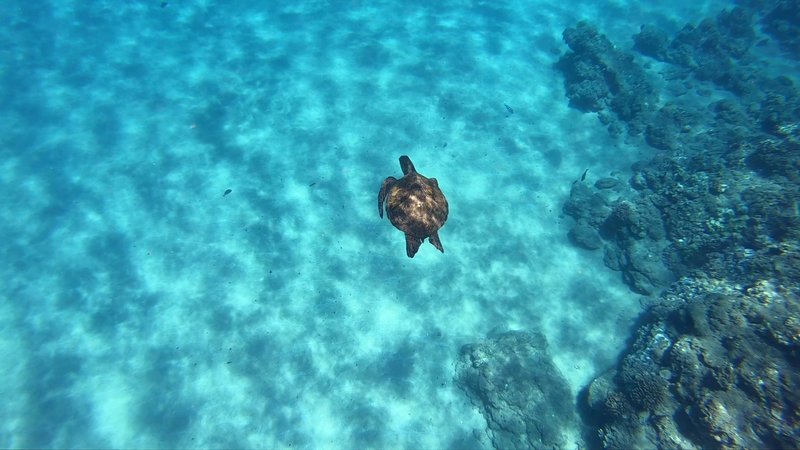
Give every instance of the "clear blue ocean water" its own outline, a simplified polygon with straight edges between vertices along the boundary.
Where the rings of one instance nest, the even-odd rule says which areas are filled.
[[[570,108],[556,61],[566,49],[561,32],[587,18],[613,41],[628,46],[644,22],[671,32],[732,5],[725,1],[641,2],[629,1],[362,1],[240,2],[184,1],[45,1],[0,3],[0,182],[4,193],[0,215],[0,447],[146,448],[475,448],[487,422],[452,380],[458,349],[496,329],[538,330],[548,338],[552,358],[575,394],[617,359],[641,309],[640,300],[602,260],[602,255],[575,248],[566,237],[570,222],[561,212],[573,181],[583,174],[630,176],[630,164],[652,155],[653,149],[610,136],[595,116]],[[439,232],[445,253],[425,243],[414,259],[407,258],[402,234],[376,214],[376,197],[384,177],[401,175],[398,156],[408,154],[422,174],[436,178],[450,205],[449,220]],[[578,433],[566,439],[573,448],[581,446]]]

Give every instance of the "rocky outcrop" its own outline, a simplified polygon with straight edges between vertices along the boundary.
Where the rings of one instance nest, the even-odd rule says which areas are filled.
[[[606,266],[623,272],[623,278],[635,292],[656,293],[659,286],[668,288],[643,314],[632,343],[615,368],[595,379],[583,392],[584,419],[596,428],[596,445],[605,448],[800,448],[800,300],[800,217],[797,207],[800,195],[800,93],[788,77],[774,77],[750,51],[756,43],[754,25],[759,22],[784,29],[766,31],[790,37],[781,45],[791,45],[791,31],[784,22],[792,17],[794,5],[770,0],[761,11],[739,7],[686,27],[672,37],[649,25],[633,38],[636,51],[666,63],[662,72],[666,102],[655,112],[639,117],[634,127],[644,127],[643,141],[657,152],[652,158],[634,164],[629,182],[606,189],[576,181],[563,211],[577,221],[569,238],[583,248],[597,248],[574,236],[592,236],[585,228],[592,227],[602,239]],[[725,100],[705,100],[713,92]],[[742,2],[754,7],[760,0]]]
[[[636,292],[651,295],[629,346],[612,369],[598,376],[578,397],[584,423],[592,427],[587,440],[588,447],[615,448],[727,449],[740,448],[800,448],[800,251],[800,93],[790,78],[773,75],[750,49],[768,42],[757,40],[755,26],[758,22],[787,49],[794,45],[796,3],[779,0],[743,0],[740,8],[729,9],[670,35],[646,24],[634,38],[634,49],[644,57],[661,60],[659,74],[647,74],[645,67],[584,21],[563,32],[569,50],[556,65],[565,75],[565,92],[574,108],[596,113],[614,136],[627,128],[630,144],[639,139],[653,151],[653,156],[634,164],[628,180],[616,176],[576,180],[562,210],[576,221],[567,234],[573,244],[589,250],[603,249],[603,261]],[[493,445],[498,448],[557,447],[564,443],[538,418],[561,417],[555,423],[570,424],[569,411],[551,409],[567,396],[552,368],[539,336],[523,334],[494,336],[485,342],[464,347],[457,367],[459,384],[486,416]],[[648,79],[660,75],[662,104]]]
[[[455,379],[458,385],[481,411],[488,424],[488,433],[494,449],[548,449],[564,447],[567,433],[576,434],[576,417],[574,413],[574,401],[567,384],[563,377],[551,361],[544,336],[535,332],[508,331],[500,334],[494,334],[484,341],[463,346],[456,367]]]
[[[800,3],[794,0],[782,0],[775,3],[761,21],[765,31],[775,38],[788,53],[796,58],[800,51]]]
[[[589,417],[599,422],[598,437],[603,448],[674,448],[697,449],[752,448],[797,448],[800,440],[800,307],[796,300],[797,290],[763,281],[741,291],[723,282],[699,279],[683,280],[646,311],[632,347],[624,356],[619,367],[595,379],[586,390],[584,398]]]
[[[593,185],[580,181],[573,184],[570,197],[564,207],[564,212],[574,218],[576,223],[568,232],[569,239],[576,245],[589,250],[604,248],[604,261],[607,267],[622,272],[623,280],[636,292],[646,295],[657,294],[673,280],[673,276],[662,259],[663,252],[668,243],[665,239],[665,233],[660,212],[647,198],[638,195],[630,188],[618,182],[612,183],[613,178],[605,177]]]
[[[658,100],[658,92],[648,80],[645,72],[631,54],[620,51],[590,23],[582,21],[572,28],[568,28],[563,32],[563,37],[571,51],[562,56],[555,66],[564,74],[566,92],[572,106],[585,111],[598,112],[612,134],[617,135],[621,133],[621,124],[627,124],[628,133],[635,135],[643,131],[648,115],[654,108]]]

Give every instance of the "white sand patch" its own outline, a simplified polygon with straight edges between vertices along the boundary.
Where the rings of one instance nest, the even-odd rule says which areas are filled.
[[[141,434],[134,420],[131,416],[131,412],[136,410],[135,406],[136,398],[135,390],[124,375],[119,373],[110,373],[90,378],[90,385],[85,388],[90,397],[90,401],[94,409],[95,430],[108,441],[110,447],[118,448],[132,445],[151,446],[154,442],[148,442],[147,436]]]

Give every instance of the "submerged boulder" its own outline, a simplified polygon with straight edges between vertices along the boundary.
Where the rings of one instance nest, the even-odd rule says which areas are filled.
[[[542,334],[534,332],[510,331],[493,335],[481,342],[463,346],[456,367],[455,379],[458,385],[481,411],[488,424],[488,434],[494,447],[498,449],[541,449],[564,448],[566,435],[576,433],[577,428],[572,396],[564,378],[552,362],[547,350],[547,342]]]
[[[636,135],[642,132],[648,115],[652,112],[659,99],[658,90],[650,82],[644,70],[631,54],[619,50],[606,36],[602,34],[590,23],[581,20],[575,27],[567,28],[563,34],[563,39],[570,49],[555,65],[565,76],[565,89],[571,106],[585,112],[598,112],[609,110],[621,121],[627,124],[629,134]],[[609,131],[613,132],[615,122],[607,116],[603,116],[609,123]]]

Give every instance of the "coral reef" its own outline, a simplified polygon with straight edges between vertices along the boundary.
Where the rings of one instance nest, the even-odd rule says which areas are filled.
[[[565,90],[571,106],[597,115],[614,137],[627,128],[629,143],[638,140],[653,151],[653,157],[635,163],[627,183],[617,176],[575,181],[562,210],[576,222],[567,234],[572,244],[590,250],[603,249],[603,263],[619,272],[633,291],[649,296],[633,337],[616,366],[594,379],[579,396],[579,409],[588,427],[587,445],[605,448],[679,448],[683,449],[800,448],[800,178],[800,92],[787,76],[771,76],[752,49],[767,44],[756,31],[757,23],[795,58],[800,40],[798,3],[779,0],[743,0],[738,7],[686,26],[672,36],[647,24],[632,38],[635,55],[621,50],[587,21],[565,30],[563,37],[570,50],[555,64],[565,77]],[[459,384],[486,416],[495,448],[560,447],[557,430],[545,428],[539,417],[558,416],[557,424],[571,424],[570,411],[548,409],[568,402],[539,335],[505,334],[464,348],[456,371]],[[639,58],[659,60],[660,73],[648,73]]]
[[[797,286],[775,286],[765,281],[743,291],[733,289],[725,282],[699,278],[686,279],[677,283],[645,312],[634,342],[617,369],[597,378],[587,389],[586,406],[594,420],[599,421],[598,436],[604,448],[634,447],[639,448],[796,448],[800,440],[800,326]]]
[[[792,0],[782,0],[775,3],[769,13],[765,15],[761,21],[765,30],[777,40],[791,54],[796,55],[800,54],[800,3]]]
[[[602,238],[605,265],[620,272],[633,291],[652,295],[648,309],[643,313],[633,341],[616,367],[595,379],[582,393],[583,419],[596,429],[594,445],[605,448],[797,448],[800,444],[800,268],[800,94],[789,77],[770,77],[750,50],[758,43],[754,27],[758,22],[788,50],[797,45],[798,8],[795,2],[753,0],[669,35],[647,24],[634,36],[633,49],[663,63],[664,104],[654,112],[638,115],[628,129],[644,130],[642,141],[659,153],[635,164],[627,185],[575,182],[563,211],[577,222],[569,234],[573,243],[589,249],[601,248],[596,241],[575,236],[592,236],[592,229]],[[581,26],[595,41],[606,42],[590,25]],[[566,71],[567,95],[574,102],[570,85],[578,78]],[[567,43],[575,53],[587,53],[586,47]],[[619,60],[619,49],[608,53]]]
[[[622,272],[624,278],[635,292],[655,295],[671,281],[701,268],[712,275],[730,277],[733,270],[737,281],[744,282],[751,270],[765,264],[766,255],[780,256],[782,272],[797,273],[796,250],[783,244],[800,239],[800,222],[794,205],[800,196],[800,93],[787,77],[768,78],[748,52],[755,38],[752,28],[756,14],[741,8],[721,12],[716,18],[703,20],[698,26],[687,25],[673,38],[648,25],[633,37],[635,50],[674,65],[679,75],[666,79],[664,83],[709,81],[713,87],[736,93],[740,100],[708,100],[704,108],[699,94],[690,101],[672,100],[653,113],[632,119],[634,128],[644,128],[644,142],[664,153],[634,165],[634,172],[627,186],[615,186],[612,193],[603,192],[609,184],[599,181],[592,187],[577,181],[563,210],[577,221],[568,235],[573,243],[587,249],[604,248],[606,265]],[[591,55],[604,49],[610,52],[613,60],[624,59],[609,41],[586,23],[564,32],[575,54],[562,57],[562,61],[578,59],[577,51]],[[718,73],[709,79],[703,67],[718,67]],[[734,84],[748,84],[747,89],[733,89]],[[642,88],[642,96],[653,91]]]
[[[556,65],[565,77],[565,87],[571,105],[585,111],[601,112],[600,119],[606,121],[612,134],[620,134],[619,121],[626,122],[629,134],[635,135],[643,132],[645,116],[655,107],[658,100],[658,92],[648,80],[645,72],[634,59],[632,55],[617,50],[615,46],[591,24],[582,20],[573,28],[566,29],[563,34],[564,40],[572,51],[562,56]],[[614,117],[607,115],[604,110],[612,112]]]

